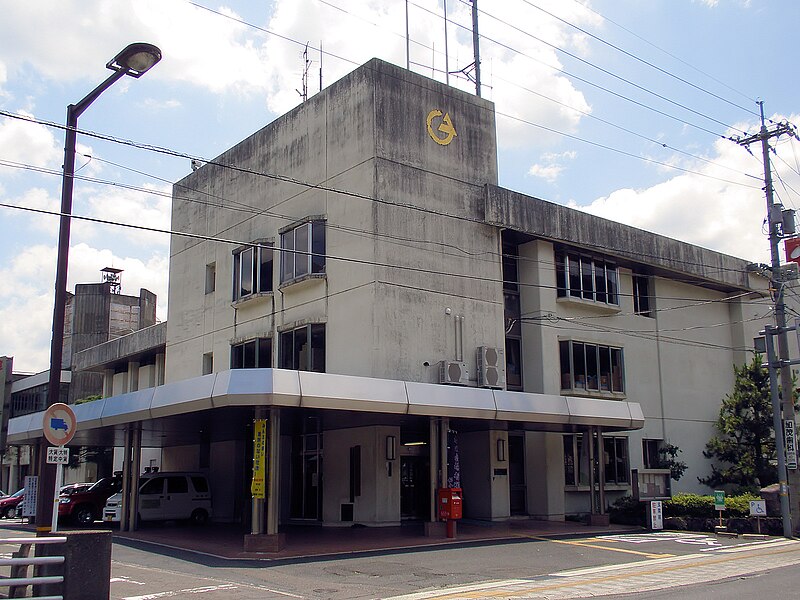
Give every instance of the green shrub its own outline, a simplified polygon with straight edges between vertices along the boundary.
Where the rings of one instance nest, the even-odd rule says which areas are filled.
[[[676,494],[672,499],[664,501],[663,509],[665,519],[680,519],[682,523],[699,524],[702,520],[718,518],[719,514],[714,508],[714,496],[694,494]],[[632,496],[626,496],[617,500],[609,509],[611,521],[618,524],[639,525],[645,526],[645,519],[647,503],[636,501]],[[722,518],[739,518],[749,516],[749,501],[761,498],[750,493],[737,496],[726,496],[725,501],[726,508]],[[706,529],[702,526],[700,530]]]

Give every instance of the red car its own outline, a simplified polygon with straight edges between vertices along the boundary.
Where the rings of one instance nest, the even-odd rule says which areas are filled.
[[[101,518],[103,509],[108,498],[122,489],[122,477],[107,477],[99,480],[85,491],[80,491],[70,494],[63,494],[59,495],[58,516],[62,519],[70,519],[76,524],[84,527],[92,525],[94,521]]]
[[[15,518],[19,513],[21,509],[17,507],[24,500],[25,488],[23,488],[10,496],[0,498],[0,518]]]

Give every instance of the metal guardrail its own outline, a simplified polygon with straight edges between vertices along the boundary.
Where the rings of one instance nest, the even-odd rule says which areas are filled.
[[[55,584],[63,583],[64,577],[60,575],[56,576],[28,576],[28,567],[33,566],[63,564],[65,560],[64,556],[55,556],[33,557],[29,556],[31,548],[38,544],[62,544],[66,542],[66,537],[60,536],[47,537],[15,538],[0,539],[0,545],[19,545],[19,550],[12,553],[10,558],[0,557],[0,566],[10,566],[10,577],[0,577],[0,586],[9,588],[8,596],[2,596],[8,598],[27,598],[31,600],[63,600],[63,595],[33,596],[28,596],[28,588],[35,585]]]

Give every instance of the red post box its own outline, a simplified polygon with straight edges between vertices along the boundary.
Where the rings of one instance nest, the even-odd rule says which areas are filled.
[[[453,520],[462,518],[462,488],[439,488],[437,496],[437,501],[439,519],[445,521]]]

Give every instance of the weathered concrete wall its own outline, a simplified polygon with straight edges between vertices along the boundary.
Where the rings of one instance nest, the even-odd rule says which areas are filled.
[[[79,371],[96,369],[117,361],[125,360],[143,354],[154,353],[158,350],[163,351],[166,339],[166,323],[161,323],[124,336],[113,339],[76,353],[73,359],[74,368]]]
[[[168,332],[168,380],[173,381],[201,374],[202,354],[213,353],[215,371],[230,368],[230,345],[256,337],[273,338],[273,365],[278,366],[279,333],[305,323],[326,323],[326,368],[328,372],[435,382],[436,372],[422,363],[456,358],[453,318],[445,318],[445,307],[464,318],[464,354],[474,376],[476,345],[503,346],[501,274],[498,260],[471,261],[468,253],[498,253],[500,231],[483,223],[483,182],[497,180],[494,116],[491,103],[375,59],[361,67],[182,180],[174,187],[173,226],[176,230],[209,234],[243,243],[262,238],[280,245],[280,229],[312,215],[326,218],[326,278],[280,286],[280,257],[275,252],[273,294],[231,305],[232,251],[237,245],[206,242],[177,237],[172,239]],[[428,133],[427,118],[433,109],[448,113],[457,134],[448,145],[437,144]],[[205,294],[205,266],[214,262],[217,289]],[[320,190],[289,182],[284,177],[329,188]]]
[[[731,288],[749,288],[747,261],[595,216],[590,214],[492,185],[486,185],[486,222],[502,227],[569,244],[665,269],[671,272],[694,276],[701,280]]]

